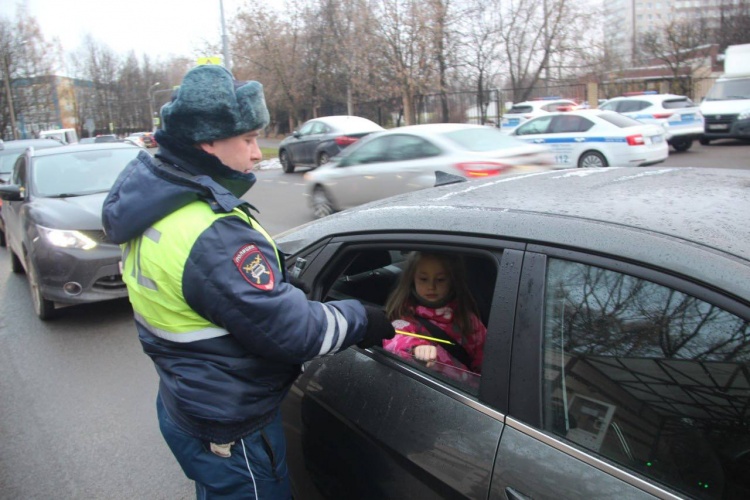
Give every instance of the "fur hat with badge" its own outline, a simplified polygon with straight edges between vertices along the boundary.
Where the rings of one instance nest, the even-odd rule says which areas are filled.
[[[164,132],[174,138],[189,144],[193,144],[234,137],[255,130],[264,128],[269,122],[269,115],[265,102],[262,85],[256,81],[236,81],[230,71],[220,65],[200,65],[188,71],[171,101],[160,108]]]

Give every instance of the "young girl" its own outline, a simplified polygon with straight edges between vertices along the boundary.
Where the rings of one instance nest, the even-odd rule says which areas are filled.
[[[467,285],[463,260],[454,256],[413,252],[409,258],[396,290],[392,293],[386,305],[386,312],[395,329],[430,337],[436,337],[422,322],[428,321],[445,332],[446,336],[464,348],[469,357],[461,356],[467,363],[462,362],[439,343],[416,337],[398,334],[392,339],[383,341],[384,348],[406,359],[416,358],[427,363],[428,368],[437,365],[438,369],[454,376],[464,370],[480,373],[483,356],[483,349],[486,336],[486,328],[479,319],[476,305]],[[446,369],[452,367],[461,370]]]

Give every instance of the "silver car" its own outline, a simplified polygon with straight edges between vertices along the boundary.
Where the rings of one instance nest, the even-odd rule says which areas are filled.
[[[503,174],[552,168],[554,160],[549,148],[543,145],[528,144],[516,138],[503,134],[496,128],[478,125],[442,123],[408,126],[373,134],[347,149],[345,153],[313,171],[306,173],[304,178],[308,185],[313,213],[318,218],[368,202],[433,186],[435,182],[435,172],[440,171],[468,178],[483,178]]]

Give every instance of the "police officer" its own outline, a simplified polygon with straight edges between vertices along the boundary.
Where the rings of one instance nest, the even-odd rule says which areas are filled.
[[[290,284],[280,250],[252,215],[250,205],[239,198],[254,184],[253,164],[262,158],[256,139],[269,120],[261,84],[255,81],[239,82],[222,66],[204,65],[189,70],[172,100],[161,109],[163,128],[155,134],[160,148],[154,158],[144,151],[121,174],[103,204],[103,223],[108,236],[123,247],[123,272],[143,349],[152,358],[160,379],[157,408],[161,433],[187,476],[195,481],[198,498],[287,498],[291,497],[285,457],[285,442],[278,408],[305,361],[342,350],[354,344],[368,348],[396,334],[383,312],[351,300],[321,303],[307,300],[304,292]]]

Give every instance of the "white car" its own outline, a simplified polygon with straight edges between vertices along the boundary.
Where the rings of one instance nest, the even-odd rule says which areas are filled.
[[[691,147],[693,140],[700,138],[704,131],[704,118],[697,105],[689,97],[672,94],[660,94],[648,92],[644,92],[639,94],[613,98],[600,105],[600,109],[618,112],[644,123],[656,124],[662,126],[666,132],[667,142],[677,151],[686,151]]]
[[[551,113],[528,121],[517,128],[512,135],[530,143],[548,145],[554,152],[556,165],[567,167],[644,166],[663,162],[668,156],[668,146],[662,126],[645,124],[616,112],[594,109],[567,112]]]
[[[532,118],[544,115],[551,112],[576,110],[579,105],[574,101],[566,99],[545,99],[535,100],[516,103],[503,115],[500,126],[501,133],[511,133],[516,127]]]

